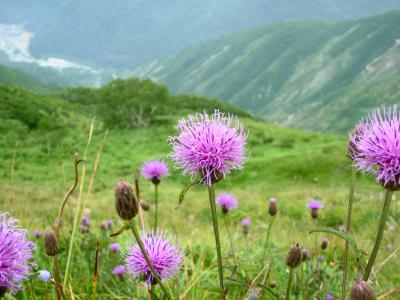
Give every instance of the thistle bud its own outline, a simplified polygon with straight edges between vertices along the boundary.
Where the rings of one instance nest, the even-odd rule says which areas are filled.
[[[54,231],[50,230],[47,230],[44,237],[44,249],[46,254],[50,256],[54,256],[58,254],[59,249],[58,246],[58,242],[55,234]]]
[[[349,157],[353,160],[357,159],[358,155],[359,157],[359,152],[360,152],[356,145],[360,140],[362,136],[366,129],[366,126],[363,124],[358,124],[349,135],[348,152]]]
[[[302,260],[305,261],[309,259],[309,254],[307,249],[305,247],[302,251],[302,256],[303,254]]]
[[[124,220],[131,220],[137,215],[138,211],[138,204],[135,198],[133,191],[128,182],[122,181],[117,184],[115,191],[115,204],[116,210],[119,216]]]
[[[327,237],[324,237],[321,244],[321,249],[323,250],[327,249],[329,240]]]
[[[242,227],[244,235],[247,235],[249,231],[249,229],[250,223],[251,223],[249,218],[244,218],[241,222]]]
[[[351,288],[350,295],[350,300],[376,300],[376,297],[372,289],[368,283],[362,280],[356,280]]]
[[[276,198],[272,198],[274,197],[270,198],[269,205],[269,209],[268,211],[271,216],[275,216],[277,212],[277,205],[276,201],[277,202]]]
[[[271,280],[273,281],[270,281],[269,286],[271,288],[275,288],[277,286],[277,282],[275,280]]]
[[[294,269],[298,267],[301,263],[303,259],[303,253],[298,243],[292,246],[292,247],[289,251],[286,257],[286,264],[292,269]]]
[[[141,208],[145,211],[149,211],[150,209],[150,204],[148,202],[141,200],[140,203]]]

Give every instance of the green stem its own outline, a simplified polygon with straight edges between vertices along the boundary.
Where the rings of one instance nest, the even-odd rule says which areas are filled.
[[[215,193],[215,189],[214,184],[211,184],[208,188],[210,204],[211,211],[213,224],[214,232],[216,247],[218,262],[219,277],[220,287],[220,293],[221,299],[225,299],[225,292],[223,278],[223,272],[222,259],[220,243],[218,228],[217,214],[216,212]]]
[[[290,268],[289,278],[287,287],[285,300],[289,300],[290,298],[291,292],[291,288],[293,280],[294,274],[294,269],[292,268]]]
[[[271,228],[273,223],[275,219],[275,217],[272,217],[268,225],[266,240],[265,242],[263,255],[262,258],[262,268],[264,267],[265,263],[267,249],[270,237]]]
[[[166,296],[169,300],[172,300],[172,298],[155,270],[153,265],[151,262],[142,242],[139,234],[137,230],[136,225],[134,220],[132,220],[131,225],[131,229],[137,243],[152,273],[153,277],[154,277]]]
[[[354,196],[354,189],[357,170],[353,165],[352,169],[352,173],[350,186],[348,204],[347,218],[346,225],[346,232],[350,232],[351,224],[352,212]],[[344,260],[342,283],[342,300],[346,300],[347,273],[348,269],[348,260],[349,244],[347,240],[345,241]]]
[[[157,230],[158,216],[158,184],[153,185],[155,186],[155,215],[154,232],[158,231]]]
[[[376,238],[374,247],[370,257],[368,261],[367,267],[365,269],[363,278],[365,282],[366,281],[368,280],[374,263],[377,256],[382,239],[386,221],[389,211],[391,201],[393,193],[393,191],[387,190],[386,189],[385,199],[380,221],[378,231]]]
[[[229,229],[229,225],[226,216],[224,216],[224,221],[227,233],[229,238],[230,244],[230,246],[234,262],[234,263],[236,266],[238,265],[235,253],[234,246],[231,233]]]

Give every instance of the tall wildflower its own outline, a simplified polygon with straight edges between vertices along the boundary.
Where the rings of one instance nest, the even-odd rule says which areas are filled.
[[[30,260],[32,257],[32,251],[35,247],[34,243],[27,240],[27,231],[19,227],[19,221],[11,217],[10,217],[8,213],[0,213],[0,289],[3,294],[8,291],[12,293],[16,292],[21,289],[21,281],[30,275],[31,267]]]
[[[374,247],[365,269],[363,279],[367,281],[378,253],[384,230],[386,220],[388,215],[393,192],[400,189],[400,117],[398,108],[395,106],[389,109],[380,110],[378,109],[372,112],[367,119],[362,121],[362,126],[358,137],[352,140],[354,147],[357,151],[354,161],[359,170],[375,176],[377,181],[386,189],[385,199]]]
[[[152,160],[154,161],[149,161],[145,163],[142,167],[142,168],[141,172],[145,179],[151,180],[154,185],[155,193],[155,217],[154,228],[155,232],[157,230],[158,216],[158,186],[161,181],[161,177],[168,176],[169,176],[169,173],[167,165],[163,162],[162,161],[158,161]],[[140,206],[143,208],[143,205]]]
[[[214,184],[226,177],[233,170],[242,168],[247,157],[245,149],[247,134],[242,125],[237,118],[220,112],[217,109],[210,117],[207,113],[191,115],[186,119],[181,119],[176,127],[178,135],[169,139],[173,151],[171,157],[177,167],[182,170],[183,174],[189,174],[193,177],[200,176],[200,182],[208,186],[210,206],[212,216],[218,264],[220,287],[220,295],[223,300],[226,294],[223,281],[223,270],[218,228],[215,199],[215,189]]]
[[[158,276],[158,271],[153,264],[151,257],[150,248],[146,248],[147,240],[142,241],[142,238],[137,229],[134,218],[138,213],[138,202],[134,195],[133,191],[128,182],[122,181],[117,184],[115,191],[115,206],[119,217],[125,221],[126,223],[122,229],[117,232],[112,234],[111,236],[117,236],[125,230],[130,229],[132,232],[136,241],[135,251],[134,253],[141,256],[142,260],[142,267],[147,269],[148,273],[147,276],[152,279],[152,284],[158,283],[167,299],[172,300],[172,297],[162,281],[162,277]],[[132,274],[134,269],[131,268]],[[121,271],[120,267],[117,271]],[[119,276],[123,274],[115,274]],[[162,246],[160,243],[158,246]]]

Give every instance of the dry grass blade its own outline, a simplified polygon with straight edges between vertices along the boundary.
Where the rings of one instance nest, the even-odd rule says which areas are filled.
[[[93,290],[92,299],[96,299],[97,284],[98,274],[98,269],[99,251],[99,241],[97,241],[96,245],[96,249],[95,262],[94,267],[93,284]]]

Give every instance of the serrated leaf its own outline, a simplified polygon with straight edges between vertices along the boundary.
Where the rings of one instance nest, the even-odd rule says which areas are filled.
[[[186,195],[186,194],[192,186],[193,186],[200,183],[200,181],[191,181],[187,183],[181,192],[179,196],[178,202],[175,208],[176,209],[180,207]]]

